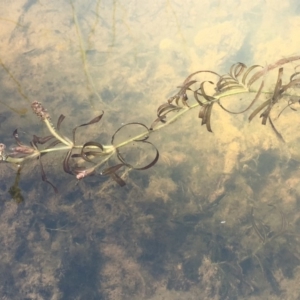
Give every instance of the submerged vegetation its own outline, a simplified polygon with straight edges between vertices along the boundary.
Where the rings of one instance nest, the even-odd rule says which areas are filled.
[[[99,141],[87,141],[83,144],[76,144],[76,129],[98,123],[103,117],[103,112],[88,122],[75,127],[72,132],[72,138],[65,137],[60,131],[61,124],[65,118],[64,114],[59,116],[56,126],[52,124],[50,115],[40,102],[34,101],[31,105],[32,111],[39,117],[49,130],[50,136],[40,137],[34,135],[30,145],[26,145],[22,142],[16,128],[13,133],[17,145],[8,150],[5,144],[1,143],[1,162],[14,163],[20,167],[30,160],[39,159],[42,180],[51,185],[57,193],[56,187],[48,179],[44,170],[41,158],[48,153],[62,151],[67,152],[62,163],[64,172],[74,176],[79,180],[89,176],[109,176],[121,186],[125,186],[125,182],[120,174],[122,169],[145,170],[155,165],[159,158],[159,151],[149,140],[150,136],[155,132],[159,131],[168,125],[178,120],[180,116],[195,108],[200,107],[198,116],[201,120],[201,125],[206,125],[207,131],[212,132],[211,120],[212,110],[215,104],[219,105],[223,110],[232,114],[239,114],[247,112],[257,104],[250,114],[249,121],[259,114],[263,125],[269,123],[276,136],[284,143],[284,138],[275,126],[271,114],[272,108],[281,101],[285,101],[289,104],[278,114],[278,118],[287,106],[295,111],[292,105],[299,102],[297,91],[300,85],[299,73],[296,66],[291,74],[284,74],[284,66],[288,63],[299,61],[300,55],[282,59],[274,63],[266,66],[254,65],[247,68],[243,62],[232,65],[228,74],[222,75],[210,70],[202,70],[193,73],[186,78],[175,95],[169,98],[166,103],[159,106],[157,110],[157,117],[150,126],[137,122],[127,123],[118,128],[111,138],[111,145],[105,145]],[[129,144],[136,145],[136,147],[150,147],[154,151],[151,159],[141,166],[128,162],[121,149]],[[226,99],[240,94],[252,96],[250,102],[240,111],[233,111],[226,108]],[[125,140],[116,142],[116,138],[128,126],[133,133],[135,128],[139,128],[138,133]],[[273,69],[278,73],[273,85],[266,89],[265,82],[269,74]],[[267,98],[261,103],[260,101],[262,97]],[[198,75],[205,78],[199,80]],[[46,145],[40,150],[40,145]],[[18,183],[20,174],[18,170]],[[114,158],[118,160],[114,164]]]
[[[1,53],[0,64],[4,73],[2,105],[19,116],[2,124],[2,133],[12,132],[14,146],[10,145],[11,136],[0,138],[1,176],[1,240],[3,247],[0,260],[1,277],[0,294],[3,299],[104,299],[108,300],[147,299],[299,299],[300,259],[299,237],[300,221],[299,205],[300,193],[300,171],[298,162],[285,153],[293,141],[298,152],[299,141],[293,116],[298,109],[300,96],[299,56],[283,58],[269,65],[255,65],[248,67],[243,63],[236,63],[224,74],[216,71],[234,52],[226,44],[233,44],[239,49],[243,40],[239,34],[234,40],[236,26],[220,22],[219,8],[215,21],[209,14],[208,21],[219,25],[212,30],[206,27],[210,35],[224,27],[219,39],[214,35],[214,44],[223,49],[218,53],[212,52],[202,43],[204,32],[199,30],[194,58],[188,62],[180,56],[182,50],[168,30],[160,36],[161,27],[175,29],[180,36],[180,45],[191,51],[181,24],[191,22],[198,3],[179,5],[179,19],[173,1],[162,2],[146,4],[157,11],[148,16],[138,0],[132,17],[129,2],[112,1],[110,10],[101,0],[80,2],[69,0],[64,2],[28,1],[11,35],[7,29],[8,49],[26,40],[11,56]],[[170,91],[170,83],[190,65],[197,71],[187,77],[172,96],[159,105],[155,101]],[[149,47],[135,30],[136,24],[144,24],[140,29],[153,40]],[[200,61],[218,66],[213,71],[199,66]],[[46,184],[36,185],[36,170]],[[40,120],[32,123],[29,107]],[[159,9],[167,12],[172,22],[161,16]],[[8,176],[12,169],[17,172],[13,181]],[[153,26],[155,15],[160,24],[156,30]],[[288,47],[294,38],[294,30],[287,30],[291,37]],[[159,45],[160,55],[150,52]],[[56,6],[63,7],[60,20]],[[148,115],[157,104],[156,114]],[[260,123],[266,125],[259,135]],[[160,59],[168,50],[168,59]],[[51,71],[53,66],[58,67],[59,72]],[[116,99],[124,101],[120,108]],[[70,122],[74,128],[67,133]],[[238,8],[237,13],[246,19]],[[285,31],[284,40],[289,40]]]
[[[37,86],[27,90],[28,81],[21,80],[18,71],[7,58],[0,59],[0,65],[12,84],[11,88],[25,101],[8,103],[0,98],[0,103],[23,118],[25,132],[20,128],[12,128],[14,145],[10,146],[8,138],[2,137],[0,145],[0,155],[2,171],[11,165],[18,168],[14,179],[7,188],[5,179],[0,187],[3,199],[8,198],[15,201],[2,201],[1,237],[4,249],[0,266],[6,278],[1,278],[0,293],[3,298],[82,299],[105,299],[109,300],[140,299],[253,299],[298,299],[299,293],[294,286],[300,279],[299,216],[297,207],[300,197],[298,170],[288,168],[278,157],[276,145],[290,146],[289,128],[281,126],[288,109],[297,110],[300,97],[299,56],[284,58],[269,65],[255,65],[248,67],[242,62],[232,65],[225,75],[214,70],[204,69],[192,73],[183,81],[176,92],[157,108],[155,116],[146,122],[138,113],[152,108],[153,103],[144,103],[169,90],[170,74],[175,74],[176,65],[166,73],[162,72],[164,66],[158,69],[157,81],[169,80],[156,88],[160,92],[152,94],[154,77],[147,72],[155,64],[160,65],[161,61],[154,61],[149,57],[140,63],[134,48],[130,54],[136,58],[137,69],[133,70],[131,80],[126,80],[129,73],[119,71],[123,65],[133,66],[124,60],[112,66],[116,74],[100,66],[114,60],[110,58],[117,42],[116,0],[111,12],[111,34],[99,46],[95,45],[99,31],[101,3],[97,0],[93,22],[76,15],[82,10],[68,0],[73,31],[71,53],[77,57],[83,71],[76,78],[71,78],[75,68],[58,78],[58,74],[39,81],[37,77],[26,76]],[[262,124],[268,126],[279,142],[264,147],[247,143],[260,125],[253,124],[259,117]],[[68,136],[65,132],[70,116],[80,119],[79,113],[84,105],[76,99],[83,99],[94,112],[99,107],[104,110],[77,124]],[[229,141],[218,134],[218,127],[224,125],[224,132],[236,128],[227,124],[220,116],[224,112],[234,122],[252,122]],[[27,138],[26,113],[30,104],[32,111],[40,120],[32,138]],[[116,97],[145,99],[141,107],[116,109]],[[36,170],[55,193],[47,193],[47,201],[43,201],[45,191],[34,185]],[[56,45],[60,38],[52,44],[62,49],[60,67],[68,57],[69,44]],[[31,43],[21,58],[33,56],[41,48],[38,44]],[[83,73],[89,96],[74,92],[74,84],[81,86]],[[90,55],[107,50],[107,54],[101,54],[100,65],[93,66]],[[68,184],[68,179],[59,181],[61,170],[74,179]],[[197,109],[199,122],[187,120]],[[70,74],[72,90],[59,88],[60,84],[67,87]],[[50,50],[46,50],[39,62],[44,64]],[[66,108],[60,116],[52,107]],[[119,112],[116,122],[107,114]],[[44,74],[48,74],[51,68],[46,64]],[[26,70],[34,69],[34,64],[26,65]],[[70,112],[72,101],[76,102],[74,111]],[[156,165],[148,174],[140,173]],[[202,124],[208,132],[199,132]],[[245,133],[245,140],[235,141]],[[15,31],[15,41],[21,37]],[[124,123],[124,117],[130,117],[128,123]],[[177,18],[171,8],[172,19]],[[66,92],[71,102],[65,101]],[[109,40],[112,46],[106,49]],[[40,283],[33,287],[38,278]]]

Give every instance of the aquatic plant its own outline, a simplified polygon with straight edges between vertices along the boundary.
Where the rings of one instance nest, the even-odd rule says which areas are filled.
[[[88,176],[109,176],[121,186],[125,186],[125,182],[119,172],[125,168],[137,170],[145,170],[155,165],[159,158],[159,150],[148,140],[150,135],[162,129],[177,120],[180,116],[197,107],[201,108],[198,115],[201,120],[201,125],[206,125],[207,131],[212,132],[211,119],[212,109],[215,104],[219,105],[223,110],[232,114],[240,114],[250,110],[259,99],[261,95],[266,95],[267,99],[253,110],[249,117],[249,121],[259,114],[263,125],[269,122],[277,137],[284,143],[283,137],[275,127],[270,114],[274,105],[285,98],[289,104],[281,112],[287,107],[294,109],[292,105],[300,100],[291,90],[299,88],[300,83],[299,73],[296,66],[286,83],[284,83],[284,65],[300,60],[300,55],[281,59],[274,63],[266,66],[254,65],[247,68],[245,64],[239,62],[231,67],[229,73],[222,75],[210,70],[201,70],[193,73],[186,78],[175,95],[169,98],[166,103],[159,106],[157,110],[157,117],[152,123],[150,127],[138,122],[124,124],[111,136],[111,145],[104,145],[97,141],[88,141],[83,144],[76,144],[76,132],[78,128],[91,125],[97,123],[102,119],[104,112],[94,118],[90,121],[75,127],[72,132],[73,137],[69,138],[60,133],[60,128],[65,116],[60,114],[56,126],[52,124],[50,115],[40,102],[34,101],[31,105],[32,110],[42,121],[49,130],[50,136],[40,137],[34,135],[30,145],[25,145],[19,137],[17,129],[12,133],[17,145],[8,151],[4,143],[0,144],[0,157],[2,162],[13,163],[20,166],[34,159],[39,159],[42,180],[51,185],[57,193],[56,187],[48,179],[45,173],[42,162],[42,156],[53,152],[62,151],[66,152],[62,165],[64,171],[80,180]],[[155,150],[151,161],[142,166],[136,166],[128,161],[119,149],[133,143],[140,145],[150,146]],[[230,111],[221,101],[238,94],[247,94],[253,95],[251,102],[243,109],[239,111]],[[139,127],[141,132],[118,144],[114,137],[127,126]],[[278,69],[276,82],[272,90],[264,90],[265,80],[269,72]],[[111,165],[112,156],[116,156],[118,162]],[[206,76],[205,80],[198,80],[197,75]],[[81,166],[80,159],[84,161],[89,166]],[[19,181],[20,172],[15,182]],[[44,145],[42,149],[39,148]]]

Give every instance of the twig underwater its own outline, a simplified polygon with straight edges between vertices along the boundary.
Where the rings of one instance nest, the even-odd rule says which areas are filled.
[[[79,180],[89,176],[109,176],[121,186],[126,184],[120,173],[123,168],[135,170],[145,170],[155,165],[159,158],[159,152],[155,145],[148,140],[151,135],[176,121],[184,114],[195,108],[200,107],[198,116],[201,120],[201,124],[206,126],[207,131],[212,132],[211,119],[213,106],[217,103],[225,112],[233,114],[242,114],[251,109],[258,101],[263,94],[268,99],[260,104],[250,113],[249,122],[258,115],[262,120],[263,126],[269,122],[278,139],[284,142],[283,137],[276,128],[271,117],[272,108],[285,98],[288,104],[280,113],[277,118],[281,115],[286,108],[297,110],[291,106],[295,103],[299,103],[299,96],[292,90],[297,90],[300,85],[300,77],[296,67],[285,84],[284,65],[300,60],[300,56],[293,56],[288,58],[281,59],[272,64],[266,66],[254,65],[247,68],[245,64],[240,62],[231,66],[228,74],[221,75],[213,71],[207,70],[201,70],[193,73],[186,78],[175,95],[171,97],[157,109],[157,116],[150,126],[137,122],[133,122],[122,125],[112,136],[110,145],[105,145],[97,141],[88,141],[83,144],[76,144],[76,132],[78,128],[92,125],[97,123],[102,119],[104,112],[94,118],[90,121],[75,127],[72,132],[73,137],[69,138],[60,133],[60,128],[65,116],[61,114],[55,127],[52,123],[50,115],[40,102],[34,101],[31,105],[31,109],[42,121],[51,135],[44,137],[39,137],[34,134],[29,146],[21,142],[17,129],[12,133],[17,145],[7,150],[6,144],[0,143],[0,161],[15,164],[22,167],[26,162],[39,159],[42,180],[51,185],[57,194],[57,188],[47,179],[42,162],[42,156],[55,152],[64,152],[65,156],[62,165],[64,171]],[[140,146],[145,145],[150,146],[155,150],[152,159],[143,166],[135,166],[127,161],[119,149],[133,142]],[[245,109],[238,111],[230,111],[223,103],[227,98],[239,94],[250,94],[252,99]],[[133,126],[141,130],[138,134],[117,144],[114,137],[127,126]],[[278,69],[276,81],[272,90],[264,90],[266,77],[269,72]],[[116,156],[119,163],[111,165],[109,163],[112,156]],[[196,79],[197,75],[205,76],[209,79],[201,81]],[[78,166],[79,159],[84,161],[89,166]],[[19,171],[17,182],[19,181],[20,172]]]

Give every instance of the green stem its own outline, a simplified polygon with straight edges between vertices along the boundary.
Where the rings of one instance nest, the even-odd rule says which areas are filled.
[[[69,145],[64,147],[65,146],[59,147],[49,148],[41,150],[40,151],[41,154],[54,152],[57,151],[67,151],[71,149],[82,149],[84,145],[79,145],[71,146],[73,145]],[[107,155],[113,152],[114,152],[115,148],[114,146],[108,145],[104,145],[103,147],[104,151],[103,152],[102,151],[103,155]],[[89,146],[85,148],[88,150],[89,149],[98,149],[98,147],[94,146]]]
[[[73,143],[69,140],[68,139],[63,137],[55,130],[53,126],[48,119],[44,119],[43,121],[44,121],[48,129],[53,136],[58,140],[64,144],[70,147],[73,147]]]
[[[11,163],[13,163],[19,165],[23,163],[28,160],[38,157],[41,154],[39,153],[41,152],[37,151],[32,154],[28,156],[22,158],[14,157],[7,156],[6,160],[4,161]]]
[[[114,154],[116,150],[127,145],[132,142],[137,140],[141,140],[152,133],[160,130],[174,122],[180,117],[187,112],[199,106],[199,102],[197,102],[188,107],[182,107],[176,114],[169,118],[166,122],[159,125],[155,127],[149,131],[145,131],[115,146],[111,145],[103,145],[103,150],[102,154],[106,157],[103,159],[93,167],[95,169],[107,162],[110,157]],[[71,149],[82,149],[84,145],[74,145],[72,141],[67,138],[60,135],[55,129],[48,119],[44,119],[45,124],[50,132],[58,141],[62,142],[65,146],[49,148],[48,149],[38,150],[32,154],[26,157],[21,158],[17,158],[8,156],[6,161],[11,163],[20,164],[27,160],[34,158],[42,154],[54,152],[59,151],[67,151]],[[218,93],[212,97],[216,98],[211,102],[217,102],[222,98],[243,93],[256,93],[257,91],[253,90],[249,90],[241,88],[241,89],[230,90],[218,95]],[[91,145],[86,147],[86,150],[99,148]],[[261,94],[273,94],[273,92],[263,91],[262,90]],[[204,105],[209,102],[205,101],[207,102],[203,102]],[[286,94],[285,96],[291,96]]]

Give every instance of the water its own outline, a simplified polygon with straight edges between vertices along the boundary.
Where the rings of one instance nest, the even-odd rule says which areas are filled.
[[[41,180],[41,171],[37,159],[23,166],[19,177],[15,165],[2,163],[0,171],[1,216],[0,293],[2,299],[108,299],[299,299],[300,254],[299,243],[299,149],[297,88],[293,89],[294,98],[287,96],[272,108],[271,115],[274,125],[285,141],[279,140],[268,121],[266,126],[261,125],[260,112],[248,123],[250,113],[273,93],[278,73],[277,67],[266,75],[264,92],[256,106],[241,114],[229,114],[216,104],[213,108],[211,119],[212,133],[208,132],[198,117],[199,107],[189,110],[172,123],[151,134],[149,141],[155,145],[133,142],[120,149],[122,157],[136,168],[142,168],[155,158],[157,148],[160,154],[158,162],[147,170],[131,170],[122,168],[116,172],[127,184],[122,188],[110,177],[92,176],[77,182],[74,176],[65,173],[62,164],[67,151],[56,151],[41,157],[47,179],[59,190],[57,195],[51,186]],[[28,146],[33,134],[42,137],[49,135],[48,127],[31,112],[31,101],[38,100],[46,107],[54,125],[61,114],[66,116],[60,127],[61,134],[72,140],[72,129],[93,119],[105,111],[99,123],[76,129],[76,144],[93,141],[109,146],[115,131],[128,122],[139,122],[149,127],[156,118],[157,108],[178,92],[177,88],[189,74],[199,70],[211,70],[225,75],[234,63],[269,65],[280,59],[298,55],[299,5],[294,1],[253,1],[243,4],[238,1],[157,1],[146,3],[138,1],[11,1],[0,2],[0,93],[1,109],[0,116],[1,140],[8,148],[15,143],[12,134],[17,127],[20,140]],[[253,99],[253,92],[221,98],[222,105],[233,112],[243,110]],[[126,126],[115,136],[115,142],[120,143],[141,133],[141,124],[133,128]],[[298,60],[283,65],[283,85],[287,83],[291,74],[297,71]],[[205,73],[196,79],[216,81],[214,75]],[[121,162],[119,157],[113,156],[106,168]],[[288,103],[288,99],[294,102],[279,116],[280,112]],[[81,166],[94,166],[87,162],[79,162]],[[189,104],[194,95],[188,90]]]

